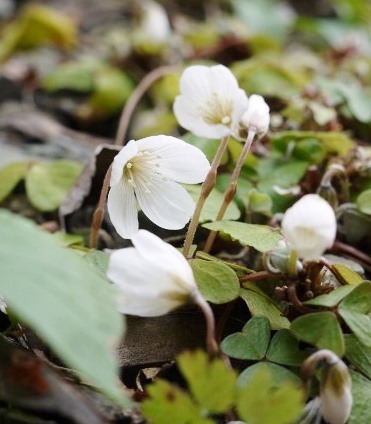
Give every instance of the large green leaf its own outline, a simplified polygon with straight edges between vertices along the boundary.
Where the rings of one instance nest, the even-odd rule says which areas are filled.
[[[196,281],[201,293],[206,300],[216,304],[221,304],[229,302],[235,299],[239,296],[240,285],[239,280],[235,272],[228,266],[221,262],[211,261],[207,261],[199,259],[195,259],[190,262],[195,276]]]
[[[367,347],[371,347],[371,282],[365,282],[360,284],[339,304],[338,311],[341,316],[349,327],[360,341]]]
[[[237,409],[241,418],[249,424],[291,424],[297,420],[302,413],[303,403],[303,392],[290,382],[281,383],[278,387],[274,382],[271,373],[265,369],[261,369],[254,373],[250,380],[239,392],[237,403]]]
[[[370,215],[371,215],[371,189],[364,190],[366,191],[361,192],[359,196],[357,197],[356,202],[358,210],[365,214]]]
[[[264,358],[267,350],[270,338],[270,327],[269,320],[263,316],[257,316],[251,318],[243,328],[241,332],[230,334],[222,341],[221,348],[224,353],[231,357],[246,360],[260,360]]]
[[[355,287],[354,285],[350,286],[342,286],[337,288],[329,293],[318,296],[305,302],[305,304],[318,306],[333,307],[337,305],[344,298],[351,292],[352,292]]]
[[[51,163],[40,162],[33,165],[26,177],[26,188],[27,196],[33,206],[40,210],[45,212],[54,210],[58,208],[65,198],[67,194],[74,185],[82,169],[82,165],[80,163],[68,160],[58,160]]]
[[[124,396],[118,387],[118,366],[113,350],[114,345],[123,334],[123,320],[115,307],[113,287],[91,270],[82,259],[71,251],[61,246],[55,238],[39,229],[30,221],[5,211],[0,211],[0,291],[12,313],[39,335],[67,365],[82,373],[94,384],[117,401],[124,402]]]
[[[349,361],[353,365],[361,372],[371,380],[371,348],[364,345],[352,334],[348,334],[344,336],[346,348],[345,356]]]
[[[291,325],[291,330],[298,339],[304,341],[313,345],[320,349],[329,349],[336,353],[340,357],[344,355],[345,349],[343,336],[341,328],[335,315],[331,312],[319,312],[317,313],[312,313],[301,316],[294,320]]]
[[[277,332],[273,337],[269,346],[267,354],[267,359],[273,362],[284,365],[293,366],[301,366],[304,360],[308,357],[308,353],[304,351],[299,349],[299,344],[298,340],[294,337],[290,331],[286,329],[282,329]]]
[[[236,374],[231,368],[229,368],[223,360],[219,358],[210,361],[205,352],[201,351],[184,352],[177,359],[180,370],[187,381],[191,392],[194,398],[200,406],[202,410],[211,413],[225,413],[232,407],[235,400]]]
[[[300,387],[302,383],[302,381],[299,376],[288,369],[284,367],[268,361],[261,361],[250,366],[241,372],[237,380],[237,384],[239,387],[243,387],[249,384],[255,373],[258,373],[264,370],[270,373],[272,377],[273,381],[273,385],[278,387],[284,382],[292,382],[295,386]]]
[[[188,394],[177,387],[164,380],[158,379],[155,383],[149,386],[147,390],[149,397],[142,402],[141,410],[145,417],[149,418],[151,423],[156,424],[172,423],[173,424],[213,424],[213,421],[202,417],[202,413],[197,405],[193,401]]]
[[[258,287],[254,284],[249,283],[247,287],[240,290],[240,296],[246,303],[250,311],[253,316],[263,316],[267,317],[270,323],[272,330],[276,330],[290,327],[290,323],[288,319],[284,317],[282,311],[277,304]]]
[[[6,166],[0,170],[0,202],[2,202],[12,191],[21,180],[26,176],[28,169],[30,165],[28,162],[15,162],[17,163],[12,163]]]
[[[370,406],[371,386],[371,381],[362,375],[350,369],[350,373],[352,380],[352,388],[353,402],[351,414],[347,424],[369,424],[371,421],[371,410]]]
[[[220,231],[229,235],[233,240],[237,240],[242,246],[250,246],[261,252],[267,251],[277,247],[278,241],[283,239],[282,235],[271,227],[265,225],[251,224],[241,222],[223,220],[202,225],[206,228],[215,231]]]

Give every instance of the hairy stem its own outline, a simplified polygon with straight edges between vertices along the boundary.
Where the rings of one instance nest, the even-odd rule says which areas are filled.
[[[104,215],[104,207],[106,199],[108,192],[111,175],[112,169],[112,163],[106,173],[104,179],[97,207],[93,215],[90,238],[90,248],[96,248],[98,243],[99,233],[103,219]]]
[[[198,225],[199,219],[201,212],[206,200],[213,188],[216,182],[217,170],[223,155],[227,147],[229,139],[229,135],[222,139],[212,163],[210,170],[205,180],[202,185],[201,189],[201,193],[195,208],[195,210],[189,225],[184,244],[183,249],[183,253],[186,259],[189,255],[190,248],[193,242],[196,231]]]
[[[143,96],[146,92],[157,80],[166,75],[177,70],[178,68],[171,66],[161,66],[148,73],[140,82],[137,86],[133,91],[129,99],[126,103],[121,115],[117,132],[115,141],[115,145],[124,145],[127,132],[131,118],[135,109]]]
[[[215,221],[221,220],[224,216],[226,210],[233,199],[235,195],[236,191],[238,178],[245,161],[247,155],[250,150],[252,143],[256,133],[256,130],[252,128],[249,130],[247,138],[234,170],[232,174],[230,183],[225,193],[223,203],[220,208]],[[211,231],[208,237],[203,250],[208,253],[211,250],[216,237],[217,233],[216,231]]]

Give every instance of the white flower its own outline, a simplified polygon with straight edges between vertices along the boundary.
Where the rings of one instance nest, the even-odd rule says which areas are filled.
[[[248,130],[253,129],[261,136],[265,134],[268,130],[270,121],[269,107],[262,96],[254,94],[250,96],[249,101],[248,108],[242,116],[240,123],[240,125],[244,127]]]
[[[351,379],[347,367],[341,359],[337,358],[337,361],[333,364],[326,364],[324,368],[320,391],[320,407],[321,413],[326,422],[330,424],[345,424],[350,416],[353,400],[351,390]]]
[[[170,25],[168,16],[164,7],[160,4],[154,1],[150,0],[141,0],[138,4],[141,10],[142,14],[140,28],[143,32],[147,38],[154,42],[160,43],[168,41],[172,33]]]
[[[248,104],[248,99],[245,91],[239,88],[238,83],[235,77],[229,69],[222,65],[218,65],[210,67],[199,65],[194,65],[185,69],[180,80],[180,94],[176,97],[174,105],[174,113],[180,125],[186,129],[201,137],[212,138],[221,138],[227,136],[237,129],[240,119]]]
[[[107,274],[108,278],[122,290],[122,294],[118,300],[118,308],[121,313],[146,317],[150,317],[162,315],[188,302],[192,297],[194,293],[198,293],[197,287],[192,270],[184,256],[174,247],[164,242],[160,238],[145,230],[141,230],[131,239],[135,247],[120,249],[113,252],[110,256]]]
[[[107,205],[111,221],[119,235],[125,238],[130,238],[137,233],[139,227],[137,203],[147,217],[157,225],[166,229],[181,229],[187,224],[194,211],[194,202],[186,190],[177,183],[193,184],[203,182],[210,168],[210,165],[205,155],[197,148],[174,137],[161,135],[149,137],[137,141],[131,140],[114,159]]]
[[[285,212],[282,222],[282,227],[283,233],[290,246],[297,251],[299,257],[308,260],[319,258],[325,250],[333,245],[336,235],[336,231],[337,227],[335,214],[328,202],[316,194],[309,194],[304,196]]]

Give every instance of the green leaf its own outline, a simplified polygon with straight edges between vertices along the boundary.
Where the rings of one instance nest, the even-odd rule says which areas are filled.
[[[202,223],[208,221],[214,221],[216,218],[224,199],[224,194],[217,190],[218,189],[213,189],[207,199],[203,208],[198,222]],[[228,207],[224,215],[225,219],[235,220],[239,219],[241,214],[235,202],[232,201]],[[186,185],[184,186],[195,202],[197,202],[201,192],[201,185]]]
[[[365,214],[370,215],[371,215],[371,188],[360,193],[356,200],[356,204],[359,211]]]
[[[331,312],[320,312],[316,313],[312,313],[298,317],[291,323],[291,330],[298,339],[304,341],[313,345],[320,349],[328,349],[333,351],[340,357],[344,356],[345,349],[343,335],[339,324],[335,315]]]
[[[242,420],[246,421],[250,424],[291,424],[299,418],[302,412],[304,399],[303,392],[290,382],[284,382],[278,386],[274,383],[272,375],[267,370],[261,369],[254,373],[249,382],[239,392],[237,403],[237,410]]]
[[[173,424],[213,424],[213,421],[202,417],[201,412],[196,404],[192,400],[189,395],[184,392],[180,389],[161,379],[157,379],[154,383],[149,386],[147,390],[149,398],[144,400],[141,405],[141,410],[145,417],[149,419],[152,424],[163,424],[169,422]]]
[[[107,65],[103,65],[96,70],[94,78],[95,89],[89,101],[89,106],[92,108],[93,112],[99,115],[109,115],[118,112],[130,95],[133,89],[133,83],[127,74],[116,68]]]
[[[364,278],[352,269],[346,265],[342,264],[334,264],[334,267],[343,278],[349,286],[350,285],[356,285],[364,281]]]
[[[224,353],[233,358],[245,360],[260,360],[265,357],[270,338],[270,327],[269,320],[263,316],[257,316],[251,318],[243,328],[241,332],[228,335],[221,343],[221,348]]]
[[[102,251],[92,250],[94,251],[89,252],[84,255],[84,259],[96,273],[100,275],[102,278],[107,279],[107,274],[109,258],[109,254],[106,253]]]
[[[371,282],[364,282],[355,287],[355,289],[339,304],[338,311],[340,315],[359,340],[367,347],[371,347]]]
[[[186,142],[193,145],[201,150],[206,156],[210,163],[213,160],[220,144],[220,140],[218,138],[217,140],[199,137],[190,132],[181,137]],[[221,165],[225,164],[228,160],[228,156],[226,152],[221,159]],[[177,84],[179,85],[179,80]]]
[[[301,366],[304,360],[308,357],[308,353],[299,349],[299,344],[297,340],[288,329],[282,329],[277,332],[273,337],[269,346],[267,354],[267,359],[273,362],[284,365],[293,366]]]
[[[67,232],[58,231],[52,235],[59,241],[61,245],[66,247],[75,246],[83,246],[84,244],[84,238],[82,235],[65,233]]]
[[[355,286],[342,286],[337,288],[329,293],[318,296],[303,303],[309,305],[329,307],[334,307],[339,304],[340,301],[344,298],[351,292],[354,290]]]
[[[229,302],[235,299],[239,296],[240,285],[239,280],[235,272],[228,266],[220,262],[212,261],[207,261],[199,259],[195,259],[190,262],[195,276],[196,281],[201,293],[206,300],[216,304],[221,304]]]
[[[258,287],[254,284],[249,283],[247,287],[240,290],[240,296],[246,303],[250,311],[253,316],[264,316],[268,318],[272,330],[276,330],[290,327],[290,323],[288,319],[282,315],[282,312],[278,305]]]
[[[42,82],[43,88],[49,91],[54,91],[66,89],[82,92],[91,92],[94,88],[94,78],[93,71],[98,66],[97,62],[93,62],[84,60],[86,61],[74,62],[69,62],[59,66],[52,72],[48,74]]]
[[[0,285],[0,292],[4,297],[9,309],[26,325],[35,331],[67,365],[84,374],[86,378],[115,400],[122,403],[125,399],[122,391],[118,385],[118,364],[112,348],[123,334],[123,317],[116,311],[113,287],[93,273],[80,257],[60,245],[53,236],[42,231],[30,221],[2,210],[0,216]]]
[[[369,424],[371,421],[371,410],[370,406],[371,386],[371,381],[360,374],[350,369],[350,373],[352,381],[352,388],[353,402],[351,414],[347,424]]]
[[[34,207],[44,212],[52,211],[58,208],[63,201],[67,194],[74,185],[82,169],[82,165],[80,163],[68,160],[58,160],[51,163],[46,163],[42,162],[34,164],[26,176],[26,187],[27,197]]]
[[[199,350],[194,352],[183,352],[177,359],[178,364],[182,373],[186,379],[193,397],[197,402],[202,410],[211,413],[225,413],[232,407],[235,399],[236,376],[234,371],[226,365],[222,359],[218,358],[210,362],[205,352]]]
[[[31,164],[27,162],[15,162],[17,163],[12,163],[6,166],[0,170],[0,202],[2,202],[13,190],[20,181],[24,179]]]
[[[300,387],[303,381],[298,376],[288,369],[274,363],[269,362],[261,361],[250,366],[243,371],[239,376],[237,380],[237,384],[239,387],[243,387],[250,383],[251,379],[254,377],[255,373],[259,373],[263,370],[270,373],[272,377],[273,381],[273,385],[278,387],[285,382],[289,382],[293,384],[298,387]]]
[[[215,231],[221,231],[224,233],[229,235],[233,240],[237,240],[242,246],[250,246],[261,252],[267,251],[277,247],[278,241],[282,240],[283,236],[278,232],[270,227],[265,225],[251,224],[226,220],[222,220],[202,225],[207,229]]]
[[[364,345],[352,334],[348,334],[344,336],[346,349],[345,356],[349,361],[353,365],[361,372],[371,380],[371,348]]]
[[[347,156],[352,148],[354,147],[354,143],[349,137],[346,133],[339,132],[333,131],[334,132],[312,131],[284,131],[286,132],[276,133],[271,142],[275,143],[277,138],[284,142],[288,143],[291,141],[297,142],[303,139],[309,139],[307,138],[315,139],[321,142],[327,153],[333,153],[337,154],[342,157]]]

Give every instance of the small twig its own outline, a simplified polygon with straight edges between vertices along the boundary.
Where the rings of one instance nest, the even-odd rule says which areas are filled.
[[[274,274],[269,273],[271,272],[265,271],[258,271],[244,276],[239,279],[240,283],[245,283],[257,281],[267,278],[273,278],[278,279],[280,278],[284,275],[280,273]]]
[[[198,224],[200,215],[207,198],[215,185],[217,173],[217,170],[223,155],[227,147],[229,139],[229,135],[222,139],[214,158],[209,172],[205,180],[202,185],[201,189],[201,193],[195,208],[195,210],[188,228],[183,248],[183,255],[188,258],[191,245],[192,245]]]
[[[126,103],[121,115],[117,132],[115,141],[115,145],[124,145],[130,121],[134,111],[145,93],[153,84],[156,81],[165,75],[175,71],[179,68],[172,66],[161,66],[148,73],[140,82],[137,86],[133,91],[129,99]]]
[[[354,247],[342,242],[336,240],[333,245],[333,246],[331,250],[335,252],[336,253],[340,252],[341,253],[345,253],[371,266],[371,257],[362,252]]]
[[[112,163],[106,173],[104,179],[99,199],[98,205],[93,215],[92,224],[91,226],[90,245],[91,248],[96,248],[98,244],[99,233],[102,223],[104,215],[104,207],[107,196],[110,183],[111,174],[112,170]]]
[[[313,312],[313,310],[305,305],[301,302],[297,295],[296,288],[296,281],[290,283],[287,288],[287,294],[288,298],[292,303],[295,309],[304,314],[308,313]]]
[[[216,222],[222,219],[229,205],[233,199],[235,195],[237,187],[237,181],[245,161],[247,155],[250,150],[253,141],[256,134],[255,129],[250,129],[248,133],[247,139],[245,143],[242,151],[239,157],[236,165],[231,177],[230,183],[225,193],[223,202],[216,217]],[[218,231],[211,231],[206,241],[205,245],[203,249],[208,254],[212,248],[214,242]]]

